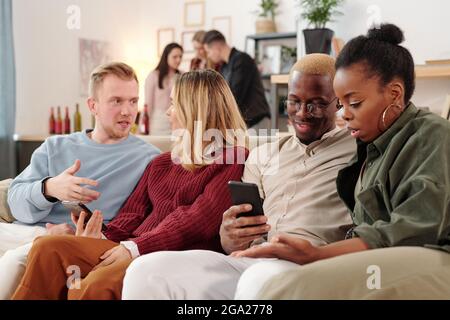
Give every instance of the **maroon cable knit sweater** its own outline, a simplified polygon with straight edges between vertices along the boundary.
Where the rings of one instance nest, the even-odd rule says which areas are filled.
[[[214,163],[191,172],[172,162],[170,153],[164,153],[157,157],[149,164],[135,189],[112,222],[107,225],[107,229],[104,233],[107,238],[116,242],[130,240],[136,242],[140,255],[152,252],[164,250],[178,250],[201,249],[222,251],[219,235],[219,230],[222,219],[223,212],[231,206],[231,199],[227,185],[229,180],[240,180],[243,173],[244,164],[222,164]],[[239,159],[236,155],[236,149],[227,149],[235,154],[234,159]],[[245,150],[245,158],[249,152]]]

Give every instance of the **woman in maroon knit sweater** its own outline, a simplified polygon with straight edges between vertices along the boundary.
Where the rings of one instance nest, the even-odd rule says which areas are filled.
[[[172,105],[168,111],[174,135],[178,137],[171,153],[164,153],[149,164],[140,181],[116,217],[101,235],[102,213],[96,210],[84,229],[84,214],[76,221],[77,227],[76,236],[49,236],[37,238],[29,254],[26,272],[12,299],[120,299],[123,279],[126,269],[133,259],[141,255],[162,250],[178,250],[201,249],[221,251],[219,229],[223,213],[232,203],[226,186],[229,180],[240,180],[247,152],[242,138],[245,133],[245,125],[230,89],[220,74],[211,70],[187,72],[179,77],[172,92]]]

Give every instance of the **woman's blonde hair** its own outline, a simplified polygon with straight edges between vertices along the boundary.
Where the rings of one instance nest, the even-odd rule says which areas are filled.
[[[204,37],[206,33],[204,30],[201,30],[197,31],[194,35],[192,39],[192,41],[195,41],[201,44],[203,44],[204,38]]]
[[[226,81],[217,71],[207,69],[191,71],[180,75],[175,82],[172,102],[178,119],[182,127],[183,134],[178,136],[172,152],[172,157],[178,159],[184,168],[191,171],[212,163],[215,159],[208,159],[210,155],[208,150],[220,155],[223,147],[239,146],[246,147],[246,126],[233,95]]]

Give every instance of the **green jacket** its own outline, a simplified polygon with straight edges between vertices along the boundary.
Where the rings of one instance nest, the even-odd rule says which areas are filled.
[[[426,246],[450,252],[450,122],[432,113],[417,109],[413,104],[409,103],[402,114],[393,125],[373,142],[368,144],[358,141],[357,153],[345,168],[339,172],[336,183],[339,195],[349,209],[355,226],[351,235],[359,237],[371,248],[377,248],[397,246]],[[361,191],[355,194],[355,188],[362,166],[366,159],[366,166],[361,186]]]

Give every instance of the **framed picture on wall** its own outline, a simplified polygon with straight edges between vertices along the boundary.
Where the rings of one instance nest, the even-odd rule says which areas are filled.
[[[204,25],[205,7],[205,2],[203,1],[189,1],[184,4],[184,26],[187,27],[197,27],[202,26]]]
[[[232,30],[231,17],[229,16],[222,16],[220,17],[213,17],[212,20],[212,29],[214,29],[220,31],[225,37],[228,43],[232,42],[231,38]]]
[[[111,61],[111,44],[107,42],[95,40],[85,39],[79,38],[79,56],[80,86],[80,96],[84,97],[88,96],[88,86],[92,70],[99,65]]]
[[[181,44],[183,48],[185,54],[187,53],[191,53],[195,51],[193,46],[192,39],[196,31],[185,31],[181,33]]]
[[[161,56],[164,49],[167,44],[174,42],[175,35],[175,31],[174,28],[163,28],[157,30],[157,52],[159,57]]]
[[[450,120],[450,95],[447,95],[445,101],[444,107],[443,107],[441,116],[446,119],[449,120]]]

